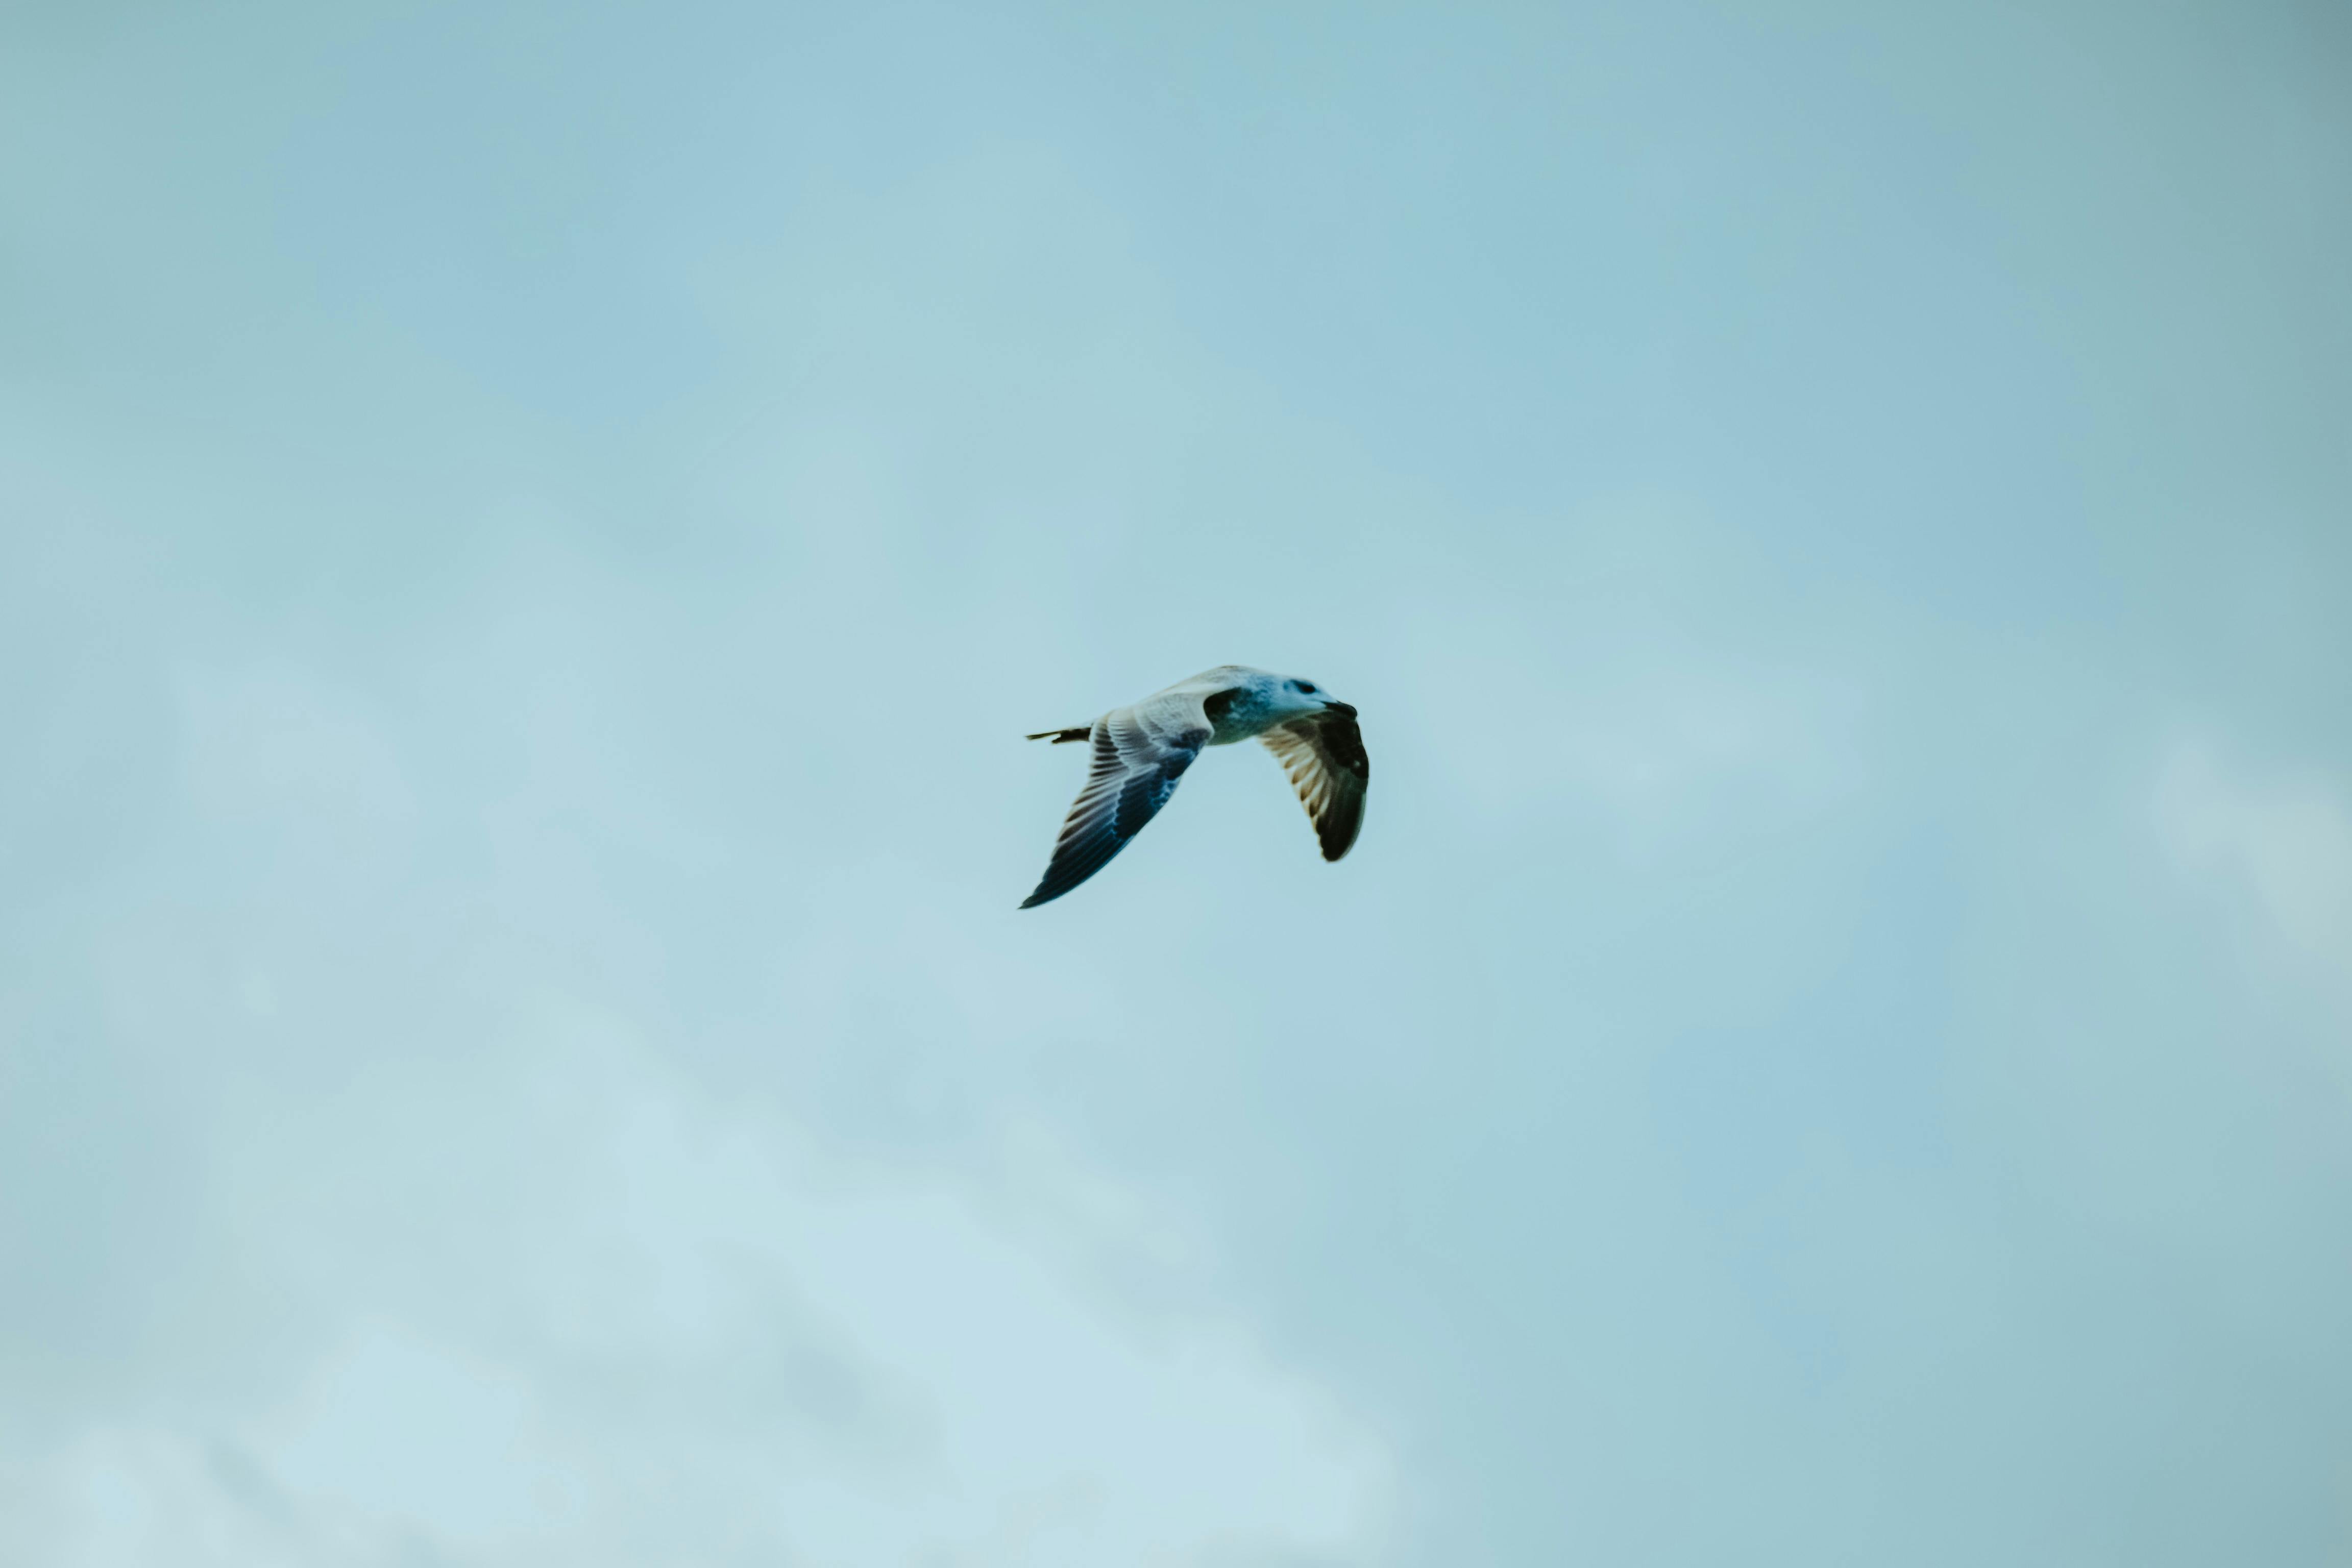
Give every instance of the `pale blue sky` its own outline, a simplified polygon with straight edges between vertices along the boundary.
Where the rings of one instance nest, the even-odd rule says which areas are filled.
[[[254,5],[16,6],[0,28],[0,1557],[12,1564],[897,1565],[2326,1565],[2352,1543],[2352,25],[2316,5],[864,7]],[[1021,740],[1225,660],[1307,674],[1360,707],[1376,773],[1362,843],[1328,868],[1269,758],[1213,752],[1148,835],[1078,895],[1022,913],[1080,764]]]

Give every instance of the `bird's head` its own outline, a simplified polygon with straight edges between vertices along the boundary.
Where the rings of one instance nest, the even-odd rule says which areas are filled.
[[[1333,712],[1344,717],[1353,717],[1356,711],[1351,706],[1339,700],[1315,682],[1302,678],[1276,678],[1269,696],[1269,707],[1276,713],[1285,718],[1300,717]]]

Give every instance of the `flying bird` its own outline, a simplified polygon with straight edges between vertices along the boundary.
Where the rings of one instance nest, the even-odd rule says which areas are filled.
[[[1044,878],[1021,907],[1033,908],[1066,894],[1106,866],[1166,805],[1184,772],[1206,747],[1260,738],[1285,768],[1310,817],[1326,860],[1339,861],[1355,842],[1361,822],[1370,770],[1354,709],[1307,680],[1230,664],[1213,668],[1083,725],[1038,732],[1027,739],[1091,744],[1091,771],[1064,825]]]

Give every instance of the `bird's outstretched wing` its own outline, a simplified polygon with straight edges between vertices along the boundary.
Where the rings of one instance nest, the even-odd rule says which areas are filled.
[[[1327,861],[1337,861],[1349,851],[1360,830],[1369,778],[1369,761],[1361,739],[1355,708],[1336,702],[1321,713],[1292,721],[1264,732],[1262,740],[1284,767],[1308,814]]]
[[[1174,712],[1118,709],[1097,721],[1090,733],[1092,769],[1065,823],[1045,877],[1021,907],[1031,908],[1064,895],[1096,873],[1135,837],[1170,799],[1179,780],[1211,738],[1212,731],[1197,703]]]

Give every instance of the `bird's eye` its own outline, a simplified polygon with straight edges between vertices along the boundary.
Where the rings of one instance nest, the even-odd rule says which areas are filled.
[[[1317,689],[1312,682],[1301,681],[1295,683],[1297,689],[1305,694],[1316,694]]]

